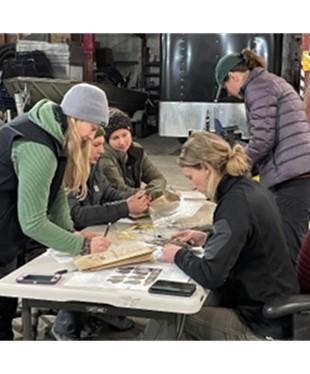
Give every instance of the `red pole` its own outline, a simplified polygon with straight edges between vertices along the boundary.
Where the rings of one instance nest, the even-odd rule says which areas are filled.
[[[309,121],[310,123],[310,34],[302,34],[302,68],[304,72],[304,102],[305,110]]]
[[[83,75],[84,81],[90,81],[90,82],[94,81],[94,73],[95,51],[95,35],[93,34],[83,34],[83,42],[84,60],[84,64]]]

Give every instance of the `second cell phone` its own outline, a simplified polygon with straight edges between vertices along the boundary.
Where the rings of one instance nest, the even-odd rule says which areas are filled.
[[[192,295],[195,291],[196,289],[196,284],[192,283],[187,283],[172,281],[158,280],[150,287],[148,291],[151,293],[163,294],[168,295],[183,296],[188,297]]]

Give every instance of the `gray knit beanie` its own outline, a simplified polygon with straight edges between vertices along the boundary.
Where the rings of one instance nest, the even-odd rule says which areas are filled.
[[[75,85],[68,90],[64,96],[62,100],[60,105],[65,115],[102,126],[106,125],[109,121],[109,114],[108,103],[107,98],[105,92],[101,89],[93,85],[85,83],[81,83]]]

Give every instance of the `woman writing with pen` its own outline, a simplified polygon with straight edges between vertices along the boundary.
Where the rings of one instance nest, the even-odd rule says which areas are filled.
[[[111,243],[108,239],[95,234],[75,233],[68,206],[65,191],[78,192],[83,196],[88,192],[86,183],[89,171],[88,156],[89,145],[99,127],[108,122],[108,105],[106,96],[104,91],[90,84],[82,83],[73,86],[65,95],[60,105],[45,99],[40,101],[28,112],[16,118],[0,130],[0,235],[1,239],[0,258],[0,279],[20,266],[17,260],[19,255],[27,246],[27,242],[31,239],[43,245],[73,255],[82,255],[106,250]],[[0,297],[0,340],[13,340],[12,324],[17,304],[17,299]]]

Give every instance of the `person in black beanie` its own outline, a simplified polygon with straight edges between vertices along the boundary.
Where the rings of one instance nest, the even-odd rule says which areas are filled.
[[[109,122],[105,127],[105,138],[106,140],[105,151],[100,160],[100,166],[103,170],[106,177],[114,188],[123,191],[135,192],[142,188],[145,183],[145,190],[152,199],[155,199],[164,193],[167,183],[164,177],[150,160],[143,147],[132,140],[132,128],[129,116],[124,112],[116,108],[110,108],[109,117]]]

